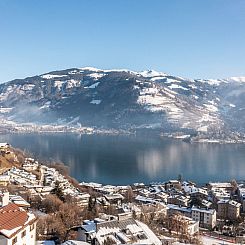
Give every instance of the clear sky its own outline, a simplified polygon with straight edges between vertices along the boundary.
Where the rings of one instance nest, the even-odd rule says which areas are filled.
[[[245,0],[65,0],[0,0],[0,82],[16,78],[22,78],[55,70],[75,67],[92,66],[103,69],[122,68],[137,70],[153,69],[176,75],[192,78],[220,78],[245,75]]]

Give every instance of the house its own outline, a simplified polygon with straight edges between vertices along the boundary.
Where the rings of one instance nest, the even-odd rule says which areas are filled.
[[[238,190],[239,199],[242,205],[242,211],[245,212],[245,188],[244,187],[240,187],[239,185]]]
[[[19,207],[15,204],[11,203],[1,208],[0,209],[0,244],[3,245],[35,245],[36,239],[36,226],[37,220],[34,214],[26,211],[22,208]]]
[[[169,181],[165,183],[165,190],[172,189],[172,188],[175,189],[181,189],[181,183],[177,180],[169,180]]]
[[[184,234],[192,236],[199,232],[199,222],[191,219],[191,218],[184,216],[180,214],[175,214],[171,216],[170,215],[169,226],[170,230]]]
[[[136,203],[137,202],[143,204],[154,204],[158,203],[158,201],[154,199],[149,197],[146,197],[139,195],[135,198]]]
[[[0,186],[7,186],[10,182],[10,176],[8,175],[0,175]]]
[[[209,182],[207,186],[209,190],[216,189],[224,189],[231,192],[233,188],[231,184],[232,183],[226,182]]]
[[[179,195],[172,195],[167,198],[167,203],[169,204],[173,204],[181,206],[187,206],[185,207],[189,206],[190,202],[190,198],[189,196]]]
[[[9,203],[13,203],[20,207],[25,208],[26,208],[26,209],[30,207],[30,204],[24,199],[20,196],[16,195],[10,195],[8,191],[1,191],[0,189],[0,207],[3,207],[9,204]]]
[[[241,204],[233,200],[221,200],[217,203],[218,205],[218,211],[217,216],[222,219],[226,219],[235,220],[240,216],[240,212]]]
[[[30,208],[30,204],[22,197],[17,195],[9,195],[9,201],[15,204],[20,207],[27,209]]]
[[[124,197],[120,194],[107,194],[109,195],[104,195],[104,196],[107,202],[108,201],[110,204],[121,205],[123,200],[124,200]]]
[[[213,229],[216,225],[216,210],[214,209],[204,209],[198,208],[193,206],[191,214],[192,214],[192,219],[199,222],[199,226],[204,228]]]
[[[210,209],[212,205],[212,202],[207,200],[204,200],[204,198],[201,202],[200,204],[199,202],[199,206],[202,208]]]
[[[169,196],[170,195],[164,192],[159,192],[161,193],[157,193],[155,196],[156,199],[159,199],[165,203],[167,203],[167,200]]]
[[[88,205],[90,196],[90,194],[86,193],[81,193],[81,192],[75,196],[76,204],[83,207]]]
[[[0,143],[0,151],[8,149],[10,146],[8,143]]]
[[[116,244],[149,244],[162,245],[161,241],[157,237],[150,229],[148,226],[141,222],[132,218],[126,218],[128,219],[117,220],[105,221],[98,219],[91,221],[84,221],[83,225],[79,228],[78,235],[78,240],[84,241],[93,244],[98,245],[102,245],[108,241],[112,242]]]
[[[213,188],[211,191],[211,195],[213,203],[217,204],[219,201],[224,200],[230,200],[231,198],[231,194],[230,190],[228,190],[224,188]]]
[[[130,203],[123,203],[121,207],[121,208],[118,209],[119,214],[120,212],[123,213],[129,213],[129,211],[132,215],[133,217],[133,213],[136,217],[140,217],[141,211],[141,206],[137,206],[136,204]]]
[[[167,215],[170,216],[176,214],[181,214],[187,217],[191,217],[191,208],[183,207],[182,207],[178,205],[171,204],[167,204]]]
[[[38,183],[37,176],[28,172],[24,170],[13,167],[8,172],[9,177],[10,175],[10,182],[23,186],[26,185],[37,185]]]
[[[189,193],[192,201],[197,202],[201,202],[203,200],[207,200],[208,198],[208,194],[207,190],[206,190],[202,188],[194,188],[192,189],[191,189]]]

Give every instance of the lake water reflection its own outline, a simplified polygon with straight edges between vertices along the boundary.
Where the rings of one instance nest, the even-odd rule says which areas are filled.
[[[79,181],[90,181],[113,184],[130,184],[136,182],[143,182],[148,183],[154,181],[162,181],[175,178],[180,174],[186,179],[192,180],[198,183],[205,183],[211,180],[216,181],[230,180],[234,178],[241,180],[245,178],[245,144],[191,144],[180,141],[146,135],[138,136],[116,136],[94,135],[60,134],[9,134],[7,135],[0,135],[0,142],[6,141],[15,147],[27,150],[33,153],[36,157],[47,160],[61,161],[70,166],[70,174]]]

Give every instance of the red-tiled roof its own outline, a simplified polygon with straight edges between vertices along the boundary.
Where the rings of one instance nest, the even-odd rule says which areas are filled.
[[[12,203],[0,208],[0,234],[2,234],[7,237],[11,237],[14,234],[19,230],[20,230],[26,225],[29,218],[29,216],[27,212],[23,209],[19,207],[15,204]]]

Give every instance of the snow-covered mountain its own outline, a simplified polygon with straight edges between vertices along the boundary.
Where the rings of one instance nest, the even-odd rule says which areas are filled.
[[[234,77],[227,79],[211,79],[207,80],[201,79],[192,80],[170,75],[152,70],[140,72],[125,70],[102,70],[89,67],[50,72],[43,75],[14,80],[0,85],[0,114],[3,119],[19,122],[54,123],[67,123],[108,128],[158,128],[165,132],[187,132],[208,134],[212,133],[227,134],[228,132],[245,133],[245,77]]]

